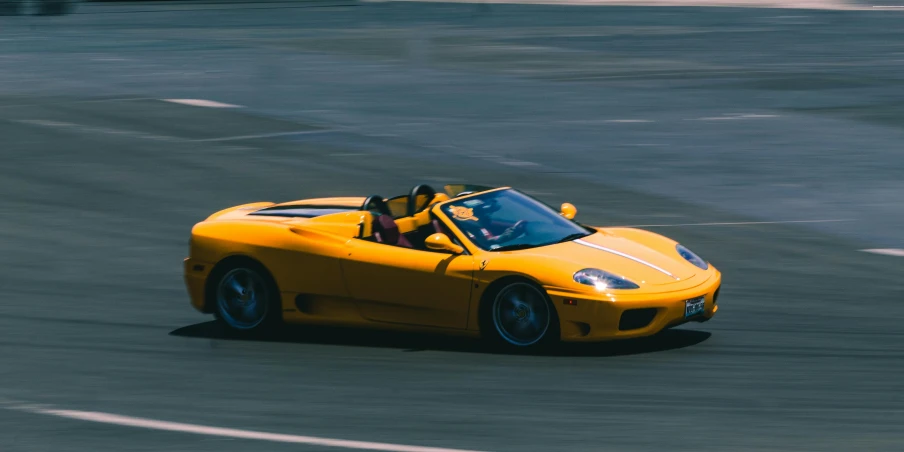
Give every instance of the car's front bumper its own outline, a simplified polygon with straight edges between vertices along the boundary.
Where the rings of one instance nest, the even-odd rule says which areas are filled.
[[[563,341],[585,342],[638,337],[653,335],[664,329],[691,321],[706,321],[713,317],[718,309],[717,300],[717,293],[721,285],[721,274],[714,272],[704,282],[675,291],[656,293],[618,294],[614,299],[607,296],[548,289],[547,291],[556,308],[560,322],[561,337]],[[705,297],[704,312],[691,317],[685,317],[686,301],[701,296]],[[622,317],[627,313],[635,319],[640,318],[640,321],[624,322]],[[650,311],[631,311],[640,309]]]

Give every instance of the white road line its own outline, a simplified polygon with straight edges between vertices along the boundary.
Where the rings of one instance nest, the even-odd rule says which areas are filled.
[[[654,120],[642,119],[580,119],[576,120],[559,120],[554,122],[564,124],[570,124],[593,125],[598,124],[621,123],[648,123],[655,122]]]
[[[25,124],[42,126],[49,127],[72,127],[76,124],[65,122],[56,121],[37,119],[22,119],[20,120],[14,120],[12,121]]]
[[[891,256],[904,257],[904,249],[885,248],[887,249],[864,249],[859,251],[861,251],[875,254],[886,255]]]
[[[43,107],[59,105],[77,104],[86,103],[122,102],[144,100],[149,100],[152,98],[140,97],[135,97],[133,98],[115,98],[99,99],[77,100],[70,100],[53,102],[30,104],[10,104],[0,105],[0,108],[10,108],[33,107]]]
[[[169,136],[159,135],[123,129],[117,129],[106,127],[93,126],[64,122],[39,119],[20,119],[11,121],[20,123],[45,127],[66,128],[71,128],[78,131],[123,136],[160,141],[177,142],[223,142],[286,136],[316,134],[334,132],[335,130],[329,129],[307,130],[236,136],[220,137],[204,139],[187,139]]]
[[[98,99],[93,99],[73,101],[70,103],[93,103],[116,102],[140,101],[142,100],[150,100],[153,98],[141,97],[131,97],[129,98],[120,98]]]
[[[820,223],[837,222],[856,221],[852,219],[821,219],[819,220],[800,220],[778,221],[746,222],[721,222],[699,223],[667,224],[655,224],[637,225],[615,226],[617,227],[668,227],[691,226],[720,226],[743,225],[783,224],[804,223]]]
[[[332,447],[352,449],[400,452],[478,452],[468,450],[415,446],[386,443],[346,440],[318,437],[271,433],[164,421],[98,412],[45,408],[32,405],[19,405],[10,408],[28,412],[84,421],[139,428],[231,438]]]
[[[299,135],[317,134],[333,132],[335,130],[323,129],[313,130],[296,131],[271,133],[224,137],[191,140],[197,142],[212,142],[235,141],[252,139],[256,139],[276,137]]]
[[[122,129],[116,129],[107,127],[91,126],[65,122],[37,119],[20,119],[10,121],[19,123],[46,127],[65,128],[72,129],[78,132],[86,132],[91,133],[124,136],[135,138],[171,142],[182,142],[187,140],[176,137],[152,134]]]
[[[213,101],[209,100],[199,99],[161,99],[162,101],[187,105],[200,107],[219,108],[239,108],[242,106]]]
[[[541,166],[537,163],[528,161],[514,160],[502,160],[497,162],[508,166],[523,167],[534,167]]]
[[[591,6],[620,5],[629,5],[647,7],[671,7],[678,6],[689,7],[693,6],[716,7],[775,8],[815,9],[820,10],[850,10],[859,8],[841,0],[683,0],[679,1],[673,0],[362,0],[366,2],[400,1],[472,3],[494,3],[569,5]]]
[[[685,120],[702,121],[712,121],[735,120],[753,119],[764,118],[773,118],[778,117],[778,115],[764,114],[730,114],[723,116],[711,117],[691,118]]]

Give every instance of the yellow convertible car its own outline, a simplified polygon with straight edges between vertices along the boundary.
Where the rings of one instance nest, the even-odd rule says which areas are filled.
[[[592,227],[573,221],[577,209],[565,202],[559,212],[516,189],[448,184],[440,193],[427,185],[417,185],[408,194],[386,199],[380,196],[309,199],[278,204],[264,202],[242,205],[217,212],[192,228],[189,257],[184,261],[184,275],[192,305],[203,313],[213,313],[225,326],[238,331],[262,331],[281,323],[320,324],[428,331],[485,337],[504,345],[529,348],[557,341],[594,341],[651,335],[684,322],[709,320],[716,312],[722,274],[685,247],[666,237],[640,229]]]

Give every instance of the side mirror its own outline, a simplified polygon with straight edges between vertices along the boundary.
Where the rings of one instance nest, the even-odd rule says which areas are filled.
[[[436,233],[429,236],[425,241],[425,245],[428,249],[436,251],[444,251],[456,254],[460,254],[464,252],[464,248],[453,243],[448,236],[442,233]]]
[[[560,214],[569,220],[573,220],[576,216],[577,210],[575,206],[569,203],[563,203],[560,208]]]

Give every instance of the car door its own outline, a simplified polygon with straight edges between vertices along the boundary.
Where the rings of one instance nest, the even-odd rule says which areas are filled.
[[[475,261],[472,255],[460,255],[413,249],[356,239],[348,242],[348,254],[342,262],[343,274],[350,294],[356,301],[363,316],[369,320],[436,327],[465,329],[467,323]]]

